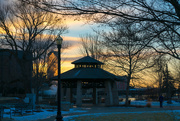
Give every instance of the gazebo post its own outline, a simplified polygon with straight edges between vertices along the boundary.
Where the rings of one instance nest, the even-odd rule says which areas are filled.
[[[105,88],[106,92],[105,105],[108,106],[113,105],[113,99],[112,92],[111,85],[110,81],[105,81]]]
[[[70,95],[71,91],[70,93],[70,88],[66,88],[66,100],[67,102],[71,102],[70,99],[71,93]]]
[[[74,103],[73,100],[73,91],[72,93],[73,89],[71,86],[70,91],[70,103]]]
[[[113,94],[113,105],[119,105],[119,100],[117,86],[115,80],[113,83],[112,93],[113,91],[112,96]]]
[[[80,107],[82,106],[82,81],[78,80],[77,83],[77,88],[76,101],[77,106]]]
[[[97,96],[96,87],[93,87],[93,104],[97,104]]]

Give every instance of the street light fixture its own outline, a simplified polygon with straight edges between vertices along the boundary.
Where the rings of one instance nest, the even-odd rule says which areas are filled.
[[[57,94],[59,95],[57,97],[58,101],[57,99],[58,107],[56,121],[64,121],[62,120],[63,118],[61,112],[61,74],[60,76],[61,70],[61,47],[63,39],[62,38],[59,33],[55,40],[57,44],[58,52],[58,88],[57,92],[58,90]]]

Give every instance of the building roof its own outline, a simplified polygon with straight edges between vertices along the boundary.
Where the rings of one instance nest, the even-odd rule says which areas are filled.
[[[52,51],[48,53],[48,56],[50,56],[53,52],[55,56],[58,56],[58,51]]]
[[[100,68],[92,68],[88,67],[90,68],[75,68],[65,72],[61,74],[61,77],[62,81],[65,80],[63,81],[68,80],[80,80],[78,79],[83,80],[103,80],[101,81],[109,80],[113,80],[120,81],[124,80],[122,78],[108,72]],[[57,76],[52,78],[53,80],[57,80],[58,78]]]
[[[12,54],[16,52],[15,50],[6,49],[0,48],[0,56],[9,56],[14,55]],[[24,52],[21,50],[17,50],[17,51],[17,55],[19,59],[22,59],[23,57]],[[28,54],[27,59],[32,59],[32,54]]]
[[[71,63],[74,64],[96,64],[100,65],[105,64],[89,56],[86,56],[82,58]]]

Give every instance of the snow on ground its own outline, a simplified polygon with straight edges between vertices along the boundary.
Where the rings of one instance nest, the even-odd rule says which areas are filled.
[[[31,111],[29,114],[30,115],[20,116],[14,116],[14,114],[12,114],[12,118],[16,120],[17,121],[34,121],[40,119],[44,119],[48,118],[52,116],[56,116],[57,114],[57,110],[53,110],[53,109],[50,110],[46,109],[42,109],[42,112],[33,112],[33,115]],[[89,114],[85,114],[69,116],[64,116],[63,119],[65,121],[67,121],[72,118],[80,116],[95,115],[99,116],[99,115],[103,116],[102,115],[112,114],[110,113],[93,113]],[[80,113],[83,112],[88,112],[88,109],[86,109],[86,111],[78,109],[79,108],[74,108],[67,111],[62,111],[62,114],[79,113],[78,112]],[[147,103],[146,99],[145,101],[131,101],[131,105],[144,105],[144,107]],[[167,104],[166,100],[163,104],[163,106],[180,106],[180,103],[178,102],[172,101],[172,104]],[[152,102],[151,100],[151,105],[154,106],[159,106],[159,102]],[[10,117],[10,115],[8,114],[4,114],[4,117]],[[9,112],[11,110],[5,109],[5,112]],[[120,112],[123,113],[135,113],[133,112]],[[180,113],[180,110],[174,110],[176,112]],[[152,113],[155,113],[160,111],[152,111]],[[124,104],[126,102],[120,102],[120,104]],[[137,112],[140,113],[146,113],[144,112]],[[116,108],[120,108],[122,107],[118,107]],[[172,110],[170,111],[171,113],[172,111]],[[116,113],[118,112],[113,112]],[[180,120],[180,117],[178,117],[179,118]],[[120,113],[119,111],[118,113]]]
[[[56,95],[57,93],[57,86],[56,85],[52,85],[49,90],[45,90],[43,93],[46,95]]]
[[[57,110],[55,110],[43,109],[42,112],[33,112],[33,115],[32,112],[28,113],[30,115],[20,116],[14,116],[14,114],[12,114],[12,118],[16,121],[34,121],[40,119],[44,119],[48,118],[52,116],[56,116],[57,114]],[[70,111],[62,111],[62,114],[66,114],[75,113],[76,111],[76,113],[80,112],[78,113],[83,112],[87,112],[85,111],[73,109],[68,110]],[[9,117],[10,119],[10,115],[8,114],[4,114],[3,117]],[[5,109],[5,112],[9,112],[10,111],[9,109]]]
[[[131,105],[138,105],[145,106],[149,101],[151,104],[151,106],[159,106],[160,105],[159,101],[153,101],[141,100],[137,101],[133,100],[135,101],[131,101]],[[180,103],[178,102],[172,101],[172,104],[168,104],[167,101],[164,101],[163,104],[163,106],[180,106]],[[121,102],[118,104],[125,104],[125,102]]]

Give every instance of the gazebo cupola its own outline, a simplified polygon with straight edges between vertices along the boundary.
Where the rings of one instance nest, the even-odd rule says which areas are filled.
[[[84,57],[80,59],[73,62],[71,63],[74,64],[75,64],[75,68],[102,68],[102,65],[105,64],[101,62],[90,57],[91,56],[88,56]]]

